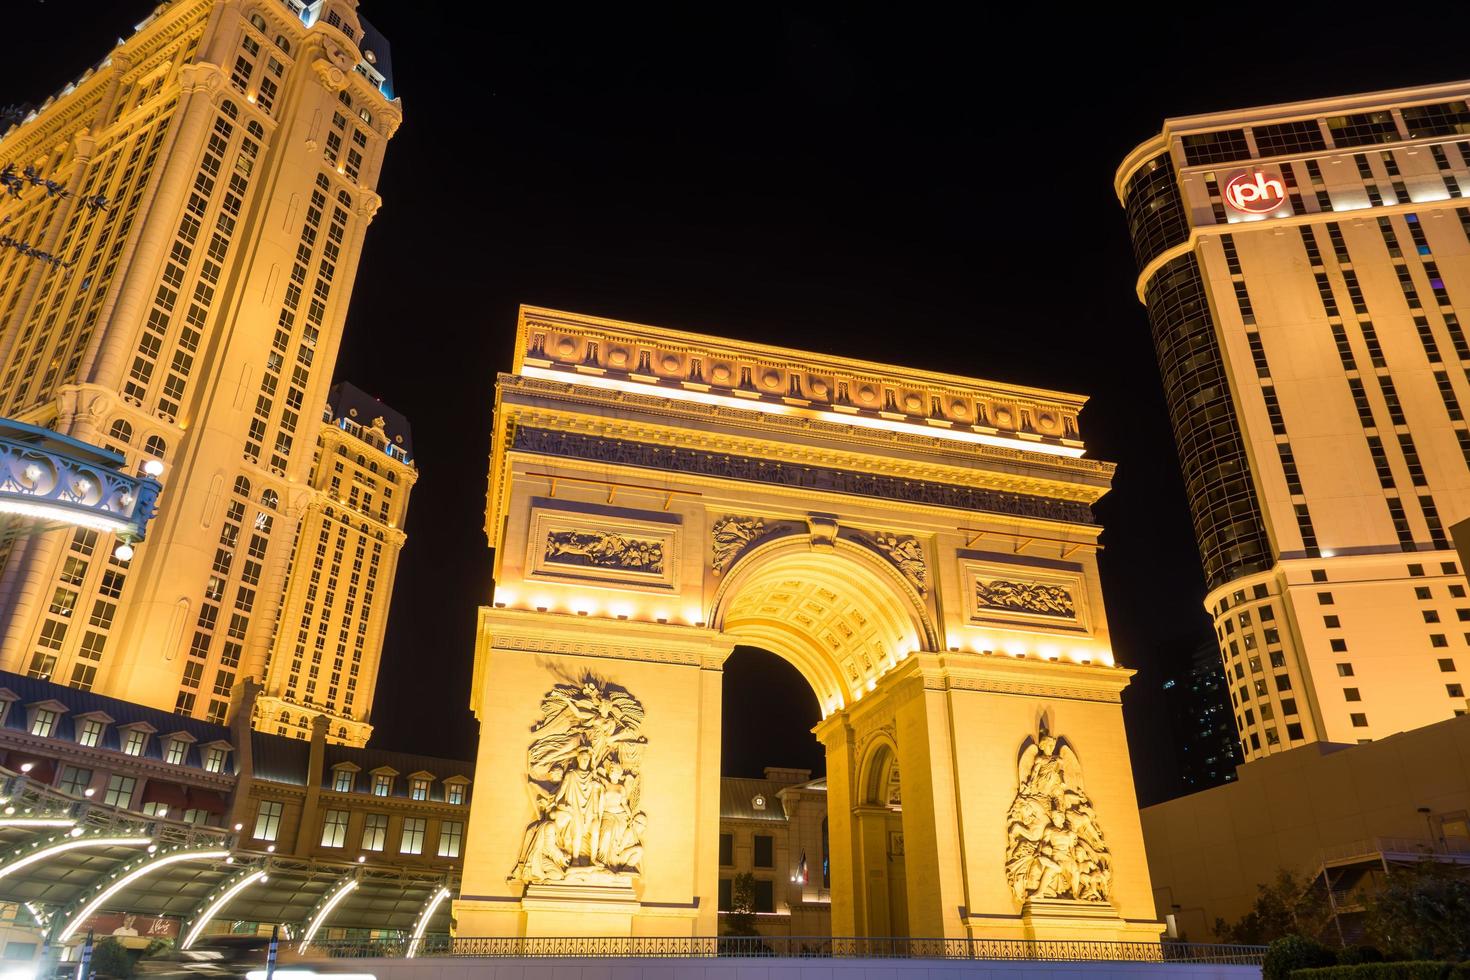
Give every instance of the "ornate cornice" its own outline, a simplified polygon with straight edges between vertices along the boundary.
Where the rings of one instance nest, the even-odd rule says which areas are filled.
[[[700,475],[710,477],[877,498],[1084,525],[1095,523],[1090,509],[1085,503],[859,472],[831,467],[811,466],[715,452],[711,452],[521,426],[514,427],[507,450]]]
[[[1054,482],[1059,487],[1075,487],[1073,492],[1093,501],[1105,493],[1116,464],[1082,457],[1053,456],[1011,448],[967,443],[959,444],[941,437],[837,423],[793,414],[787,415],[681,401],[659,395],[597,389],[561,381],[501,374],[496,383],[503,394],[520,392],[530,396],[549,396],[572,405],[606,406],[649,410],[661,418],[720,421],[752,428],[766,433],[767,444],[772,430],[832,438],[847,444],[882,450],[888,456],[894,448],[931,454],[939,464],[973,472],[977,459],[1057,471],[1056,481],[1034,478],[1037,484]],[[701,431],[700,439],[719,438],[719,434]],[[781,449],[797,452],[802,448],[783,443]],[[519,413],[528,413],[532,410],[517,404]],[[1077,484],[1078,479],[1092,480],[1091,484]]]
[[[657,624],[583,617],[568,614],[532,612],[518,609],[482,609],[480,619],[492,649],[662,663],[713,669],[720,669],[736,641],[712,630],[673,624]]]

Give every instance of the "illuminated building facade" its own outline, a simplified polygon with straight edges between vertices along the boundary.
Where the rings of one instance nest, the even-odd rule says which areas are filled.
[[[826,804],[827,791],[825,778],[812,779],[809,770],[766,767],[764,778],[723,777],[720,784],[720,812],[718,909],[722,920],[720,932],[725,934],[727,915],[734,909],[736,876],[749,874],[753,880],[752,902],[756,928],[762,935],[812,937],[831,936],[830,846]],[[886,876],[894,888],[906,879],[901,873]],[[903,909],[904,903],[897,900],[892,907]]]
[[[1181,793],[1191,793],[1233,780],[1241,760],[1230,695],[1231,687],[1220,668],[1218,651],[1214,642],[1207,642],[1196,649],[1182,669],[1173,673],[1163,684],[1175,746],[1174,759],[1177,769],[1176,790]]]
[[[713,936],[719,926],[722,666],[736,644],[756,645],[788,660],[812,688],[824,717],[813,731],[826,750],[831,931],[837,936],[1158,939],[1120,705],[1132,672],[1115,662],[1095,563],[1099,529],[1090,506],[1108,490],[1113,466],[1087,458],[1077,425],[1083,397],[544,309],[521,308],[512,372],[498,377],[485,531],[494,549],[494,605],[481,608],[470,700],[481,726],[475,776],[482,788],[467,828],[463,892],[453,907],[460,934],[484,936]]]
[[[109,534],[80,528],[17,539],[0,556],[0,667],[218,722],[239,679],[267,676],[275,626],[327,392],[365,231],[380,201],[374,190],[386,144],[402,117],[392,91],[387,43],[343,0],[304,5],[293,0],[183,0],[160,7],[92,68],[0,139],[0,166],[36,176],[0,202],[8,231],[66,262],[64,266],[0,248],[0,414],[115,450],[133,467],[162,462],[159,516],[130,560]]]
[[[289,571],[275,647],[269,660],[263,695],[256,701],[257,727],[305,739],[311,737],[313,717],[327,716],[331,741],[364,746],[372,729],[368,723],[396,566],[405,537],[401,530],[410,492],[418,473],[413,465],[411,432],[404,416],[349,384],[339,383],[330,392]]]
[[[1117,172],[1116,190],[1127,214],[1139,273],[1136,290],[1149,315],[1209,589],[1205,604],[1215,627],[1242,750],[1247,761],[1319,740],[1352,744],[1464,714],[1470,673],[1470,598],[1447,528],[1470,514],[1469,344],[1464,325],[1470,288],[1470,82],[1169,119],[1162,133],[1135,149]]]

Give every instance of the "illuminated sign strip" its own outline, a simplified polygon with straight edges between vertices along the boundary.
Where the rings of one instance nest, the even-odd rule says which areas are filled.
[[[0,867],[0,878],[3,878],[32,864],[70,850],[89,847],[145,845],[152,841],[147,837],[129,837],[93,838],[79,838],[65,841],[50,847],[44,847],[29,855],[11,863]]]
[[[353,878],[344,883],[340,889],[328,899],[308,925],[299,948],[299,953],[304,953],[332,910],[349,894],[356,889],[359,883],[357,879]]]
[[[585,375],[525,365],[520,369],[523,376],[621,392],[655,395],[673,400],[755,411],[775,415],[808,417],[839,424],[1071,458],[1084,456],[1085,449],[988,434],[962,429],[932,426],[818,409],[807,409],[794,406],[682,388],[672,388],[592,375]]]
[[[450,891],[446,888],[440,888],[429,901],[413,931],[412,940],[407,950],[405,958],[414,958],[417,953],[422,937],[430,920],[444,900],[449,897]]]

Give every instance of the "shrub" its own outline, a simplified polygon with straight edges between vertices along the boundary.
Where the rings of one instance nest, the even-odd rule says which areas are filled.
[[[1369,945],[1344,946],[1337,953],[1337,960],[1339,965],[1350,966],[1371,963],[1382,963],[1385,958],[1382,952],[1376,947]]]
[[[1399,961],[1395,962],[1369,962],[1315,969],[1299,969],[1291,974],[1292,980],[1450,980],[1462,965],[1441,961]]]
[[[1336,957],[1330,949],[1313,939],[1298,935],[1289,935],[1272,941],[1269,945],[1263,961],[1263,980],[1288,980],[1294,971],[1336,965]]]
[[[124,946],[114,937],[109,936],[97,942],[93,948],[90,966],[92,976],[113,977],[125,980],[133,975],[132,958]]]

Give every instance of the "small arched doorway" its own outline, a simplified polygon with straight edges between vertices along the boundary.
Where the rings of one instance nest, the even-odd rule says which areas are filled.
[[[858,783],[859,795],[853,810],[853,832],[858,865],[854,880],[860,883],[860,893],[856,896],[860,935],[904,937],[910,936],[900,770],[896,748],[889,739],[880,737],[872,743],[863,762]]]

